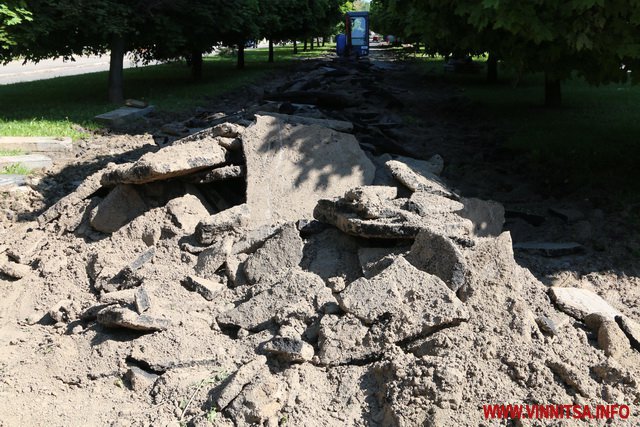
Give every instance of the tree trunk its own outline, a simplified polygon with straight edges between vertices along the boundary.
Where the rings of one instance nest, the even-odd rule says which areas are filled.
[[[293,43],[293,55],[298,54],[298,49],[297,40],[294,40]]]
[[[201,81],[203,74],[203,55],[201,51],[195,50],[191,54],[191,58],[190,62],[192,79],[195,81]]]
[[[326,37],[322,37],[322,47],[325,47]]]
[[[310,46],[310,50],[314,50],[314,39],[315,38],[311,37]]]
[[[490,53],[487,59],[487,83],[494,84],[498,82],[498,59],[494,54]]]
[[[245,66],[245,44],[244,39],[242,42],[238,44],[237,59],[237,69],[243,69]]]
[[[545,74],[545,105],[548,107],[560,107],[562,103],[561,85],[561,81],[558,79],[552,78]]]
[[[123,66],[125,50],[125,46],[124,37],[120,35],[114,35],[111,40],[110,49],[111,49],[109,74],[108,79],[108,98],[110,103],[122,103],[124,100],[123,85]]]
[[[308,49],[308,42],[306,38],[305,37],[304,42],[303,51],[307,51]]]
[[[273,63],[274,61],[274,47],[272,39],[269,39],[269,52],[268,61],[269,63]]]

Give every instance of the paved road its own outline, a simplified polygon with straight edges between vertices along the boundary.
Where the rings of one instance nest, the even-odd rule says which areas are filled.
[[[97,56],[79,57],[74,61],[68,61],[66,62],[61,59],[51,60],[43,60],[37,64],[29,63],[23,66],[21,61],[15,61],[3,66],[0,65],[0,85],[46,79],[62,76],[68,76],[109,70],[109,55],[103,56]],[[136,66],[129,58],[125,58],[125,69]]]

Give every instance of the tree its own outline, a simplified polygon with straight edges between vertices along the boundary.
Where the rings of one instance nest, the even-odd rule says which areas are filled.
[[[24,3],[21,0],[8,3],[0,3],[0,49],[8,49],[10,45],[15,45],[15,42],[9,32],[9,27],[15,26],[27,21],[32,21],[31,13],[25,7]]]

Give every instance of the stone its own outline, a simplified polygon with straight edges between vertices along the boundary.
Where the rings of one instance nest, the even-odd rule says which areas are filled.
[[[167,329],[171,326],[171,321],[167,319],[154,317],[142,314],[141,316],[134,311],[127,308],[112,305],[105,308],[97,313],[97,321],[101,324],[107,327],[114,327],[125,328],[145,332],[163,331]]]
[[[359,319],[351,315],[340,316],[330,315],[324,315],[320,322],[320,327],[318,343],[319,350],[318,355],[320,362],[324,365],[334,366],[367,361],[372,359],[381,349],[380,343],[372,339],[369,335],[369,327],[365,326]]]
[[[229,311],[220,314],[217,318],[218,323],[222,325],[234,325],[255,332],[266,329],[275,319],[279,315],[287,312],[289,308],[307,312],[317,310],[316,295],[326,288],[323,282],[317,275],[297,269],[292,269],[282,276],[279,282]]]
[[[444,160],[440,155],[436,154],[428,160],[421,160],[409,157],[401,156],[397,155],[393,156],[393,159],[403,163],[410,167],[414,171],[422,175],[427,176],[430,174],[436,175],[440,175],[444,168]]]
[[[53,162],[51,158],[45,155],[39,154],[29,154],[27,155],[5,156],[0,157],[0,170],[3,170],[11,166],[16,165],[26,168],[28,170],[48,169],[53,166]]]
[[[75,319],[76,314],[76,310],[74,306],[74,302],[70,299],[66,299],[60,301],[50,308],[48,311],[49,316],[56,322],[62,322],[67,323]]]
[[[324,231],[328,228],[328,225],[316,220],[300,219],[296,224],[301,236],[306,239],[316,234],[318,234]]]
[[[258,283],[262,281],[273,282],[277,280],[281,273],[299,265],[302,260],[303,254],[303,242],[295,225],[293,224],[286,224],[279,233],[267,240],[261,248],[260,248],[246,260],[244,268],[246,276],[251,283]]]
[[[229,151],[236,152],[242,151],[243,144],[241,139],[237,138],[216,137],[218,144]]]
[[[260,375],[244,387],[239,395],[236,397],[225,411],[234,421],[238,425],[273,426],[282,425],[285,418],[281,414],[281,410],[287,402],[287,388],[285,384],[274,376],[263,370]]]
[[[615,319],[617,323],[624,332],[628,338],[632,346],[635,350],[640,351],[640,324],[628,317],[623,315],[619,315]]]
[[[365,278],[369,279],[375,276],[391,265],[398,256],[409,253],[410,247],[408,246],[407,246],[389,248],[385,247],[362,247],[358,249],[358,257],[362,272]]]
[[[214,167],[225,163],[227,152],[212,138],[183,143],[175,143],[156,152],[144,154],[138,161],[122,165],[104,174],[101,179],[101,184],[105,186],[111,186],[119,184],[140,184],[187,175],[203,169]]]
[[[146,371],[136,366],[131,366],[125,374],[125,378],[129,383],[132,389],[137,392],[141,392],[145,391],[151,387],[159,377],[159,375]]]
[[[214,241],[218,234],[240,228],[248,224],[249,216],[248,204],[243,204],[232,207],[200,221],[196,227],[195,232],[196,239],[202,244],[209,244]]]
[[[264,245],[265,242],[277,233],[281,231],[282,227],[276,226],[265,225],[260,227],[246,231],[234,242],[232,249],[232,253],[237,254],[242,253],[247,254],[251,254]]]
[[[604,314],[602,313],[596,312],[588,314],[584,319],[584,322],[591,331],[597,334],[602,324],[603,323],[610,320],[610,316]]]
[[[304,254],[301,265],[304,270],[312,272],[318,275],[325,281],[332,277],[344,277],[348,283],[362,276],[358,258],[358,252],[359,244],[355,238],[345,234],[334,228],[330,228],[309,238],[304,246]]]
[[[493,237],[499,236],[502,232],[505,220],[505,211],[503,205],[494,201],[487,201],[475,198],[463,198],[461,201],[465,207],[457,213],[462,217],[470,220],[474,225],[474,235],[482,237],[494,236]]]
[[[131,305],[135,303],[136,295],[136,289],[127,289],[123,290],[105,293],[101,294],[99,298],[100,303],[104,305],[120,304],[121,305]]]
[[[468,273],[468,268],[463,254],[454,241],[447,237],[432,232],[428,230],[423,230],[417,236],[406,259],[418,269],[433,275],[437,276],[444,281],[451,290],[455,292],[465,284],[466,277]]]
[[[411,196],[408,203],[408,209],[423,217],[427,217],[431,215],[437,214],[458,212],[463,210],[465,205],[458,201],[452,200],[446,197],[435,194],[425,191],[416,191]]]
[[[0,174],[0,191],[5,192],[10,192],[14,190],[18,187],[25,185],[27,182],[27,178],[25,175],[7,174]]]
[[[146,311],[151,307],[151,303],[150,298],[144,286],[141,286],[135,290],[134,297],[135,295],[135,308],[139,315]]]
[[[297,339],[286,337],[275,337],[262,346],[262,349],[265,353],[274,355],[285,361],[294,363],[309,362],[314,356],[314,348],[308,343],[299,339]]]
[[[148,106],[144,108],[131,107],[125,106],[112,111],[95,116],[93,120],[110,128],[119,128],[128,124],[155,111],[155,106]]]
[[[243,136],[243,147],[247,168],[247,203],[251,212],[251,223],[255,226],[297,221],[302,218],[311,218],[317,200],[340,196],[353,187],[371,184],[374,178],[375,167],[363,152],[354,136],[315,126],[291,126],[276,118],[265,116],[257,116],[255,124],[247,128]]]
[[[224,284],[217,281],[206,279],[200,277],[194,276],[187,276],[182,282],[183,286],[190,291],[199,293],[203,298],[209,301],[213,301],[218,294],[222,292],[225,288]]]
[[[11,262],[6,262],[1,264],[0,265],[0,273],[12,278],[17,279],[22,279],[28,277],[32,274],[32,270],[30,266]]]
[[[551,298],[560,309],[571,316],[580,320],[584,320],[589,314],[596,313],[600,313],[609,320],[615,320],[615,317],[621,315],[621,313],[598,295],[592,291],[586,289],[563,287],[551,287],[549,290]]]
[[[386,166],[393,176],[396,179],[412,191],[425,191],[434,194],[454,199],[460,198],[450,191],[445,186],[436,175],[425,171],[419,173],[406,164],[396,160],[386,161]]]
[[[146,101],[134,99],[126,99],[124,103],[126,107],[141,108],[145,108],[149,105]]]
[[[21,150],[32,154],[37,153],[61,153],[70,152],[72,149],[72,140],[68,137],[29,137],[20,136],[16,137],[0,137],[0,150]]]
[[[548,317],[544,316],[537,316],[536,319],[536,323],[542,332],[548,334],[555,336],[559,333],[559,325],[552,319]]]
[[[291,124],[305,125],[310,126],[314,125],[335,130],[335,131],[351,133],[354,128],[353,123],[347,121],[320,119],[301,116],[260,111],[257,114],[261,116],[269,116],[281,120],[286,123]]]
[[[220,410],[225,409],[242,391],[245,386],[250,383],[263,372],[269,372],[266,364],[267,358],[263,355],[257,357],[250,362],[240,367],[232,376],[229,382],[215,399],[215,403]]]
[[[417,269],[402,257],[398,257],[393,264],[372,279],[361,278],[353,282],[339,295],[338,300],[343,310],[356,316],[369,325],[376,323],[382,318],[388,319],[384,327],[390,340],[397,342],[419,337],[447,326],[454,326],[468,319],[468,313],[464,305],[440,278]]]
[[[610,357],[619,358],[630,348],[630,343],[628,338],[618,325],[615,320],[607,320],[601,324],[598,330],[597,337],[599,347],[604,351],[605,355]]]
[[[518,242],[512,246],[516,250],[548,257],[559,257],[577,254],[584,252],[584,248],[581,244],[574,242]]]
[[[90,224],[95,230],[107,233],[112,233],[118,230],[123,226],[127,224],[140,215],[147,211],[148,207],[134,186],[126,185],[117,185],[98,205],[91,213],[90,218]]]
[[[352,189],[347,192],[344,197],[345,201],[352,203],[354,211],[358,213],[363,219],[374,219],[384,217],[395,216],[397,210],[390,207],[389,201],[397,198],[397,188],[384,186],[364,186]]]
[[[175,224],[179,227],[187,234],[193,234],[199,222],[210,215],[209,211],[205,206],[200,198],[192,194],[187,194],[183,196],[168,202],[166,206],[168,212],[172,217]]]
[[[244,271],[244,263],[248,257],[248,255],[240,253],[240,254],[229,255],[225,262],[225,272],[229,281],[233,287],[243,286],[249,284],[249,282]]]
[[[199,173],[189,177],[187,181],[197,184],[204,184],[241,178],[245,177],[246,173],[246,168],[241,165],[227,165],[203,173]]]
[[[232,238],[224,237],[222,239],[218,240],[210,247],[201,252],[198,256],[198,259],[194,269],[197,275],[206,279],[211,279],[216,277],[216,273],[225,262],[231,250],[231,246],[233,242]]]

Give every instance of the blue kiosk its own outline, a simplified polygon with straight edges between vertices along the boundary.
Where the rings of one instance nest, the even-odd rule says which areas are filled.
[[[346,15],[346,35],[339,35],[337,39],[337,53],[341,56],[347,56],[353,54],[357,57],[366,56],[369,54],[369,36],[370,32],[369,25],[369,12],[348,12]]]

